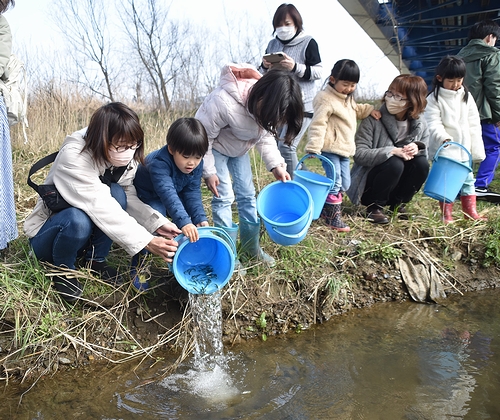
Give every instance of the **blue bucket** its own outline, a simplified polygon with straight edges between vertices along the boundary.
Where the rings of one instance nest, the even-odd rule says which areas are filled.
[[[230,237],[223,229],[215,227],[198,227],[199,240],[195,242],[191,243],[188,238],[181,234],[175,238],[179,245],[170,268],[179,284],[190,293],[195,294],[211,294],[223,288],[230,279],[233,273],[236,255],[236,250],[234,242]]]
[[[335,178],[335,168],[332,162],[328,159],[320,155],[312,154],[307,154],[298,163],[297,167],[294,172],[294,180],[306,187],[311,195],[313,202],[313,219],[315,220],[319,218],[329,192],[334,185],[335,181],[329,178],[316,173],[304,170],[297,170],[305,159],[311,157],[315,157],[330,165]]]
[[[431,169],[425,184],[423,191],[425,195],[445,203],[451,203],[455,200],[463,185],[465,180],[470,172],[472,172],[472,157],[468,150],[460,144],[455,142],[446,142],[436,151]],[[447,147],[453,145],[461,147],[469,156],[469,166],[450,158],[438,155],[443,147]]]
[[[276,181],[264,187],[257,197],[257,210],[264,223],[266,229],[271,239],[276,243],[282,245],[293,245],[299,243],[306,235],[311,223],[313,214],[313,204],[311,195],[307,189],[302,185],[294,181]]]

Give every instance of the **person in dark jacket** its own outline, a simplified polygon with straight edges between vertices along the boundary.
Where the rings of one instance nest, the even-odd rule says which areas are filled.
[[[192,242],[196,242],[199,238],[197,227],[208,226],[208,220],[202,203],[201,188],[201,182],[203,170],[203,158],[208,149],[208,139],[206,131],[201,122],[194,118],[180,118],[173,123],[168,131],[166,139],[167,144],[160,149],[152,152],[145,158],[145,165],[139,165],[134,182],[138,197],[144,202],[162,214],[170,218],[181,230],[184,235]],[[142,292],[150,287],[143,277],[137,275],[136,267],[139,261],[139,255],[135,255],[132,261],[132,268],[134,276],[133,283],[134,287]]]
[[[500,26],[492,20],[485,20],[475,24],[470,30],[468,44],[457,54],[464,59],[466,66],[466,74],[464,82],[475,100],[480,114],[482,134],[486,157],[480,164],[476,177],[475,188],[477,199],[485,200],[496,203],[500,203],[500,193],[489,190],[489,186],[493,179],[500,159],[500,50],[494,46],[500,36]]]

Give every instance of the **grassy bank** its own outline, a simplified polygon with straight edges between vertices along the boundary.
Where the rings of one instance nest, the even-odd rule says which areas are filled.
[[[440,221],[437,202],[419,193],[409,206],[410,220],[400,220],[394,215],[389,226],[375,226],[366,222],[360,209],[345,202],[346,221],[351,227],[351,232],[340,234],[326,227],[321,220],[314,221],[305,239],[295,246],[285,247],[272,243],[263,231],[262,245],[277,261],[276,267],[268,269],[258,263],[251,265],[245,278],[236,274],[222,292],[225,341],[230,345],[247,338],[258,337],[265,340],[269,335],[299,331],[356,307],[362,307],[378,302],[410,299],[400,272],[399,260],[404,258],[434,271],[448,294],[496,286],[500,261],[500,208],[479,202],[478,209],[489,217],[488,223],[464,221],[457,203],[455,210],[456,222],[445,227]],[[73,305],[63,302],[50,286],[50,277],[58,272],[58,268],[40,264],[31,254],[27,239],[22,234],[0,258],[0,380],[6,382],[16,379],[31,382],[60,368],[72,368],[99,360],[120,363],[133,359],[155,361],[155,351],[169,349],[179,352],[180,361],[192,350],[190,312],[186,297],[161,261],[154,257],[150,275],[157,285],[149,295],[136,294],[127,282],[117,290],[105,284],[84,268],[78,271],[84,286],[83,301]],[[50,109],[43,101],[30,107],[29,143],[25,145],[19,127],[14,127],[12,134],[17,206],[20,230],[24,219],[34,206],[37,194],[26,185],[27,170],[35,161],[58,148],[65,135],[84,126],[99,104],[89,101],[76,105],[71,102],[58,101]],[[148,152],[163,145],[167,129],[176,116],[141,115],[146,135]],[[253,161],[257,191],[273,180],[255,153]],[[110,262],[126,273],[130,257],[120,248],[112,248]],[[210,193],[203,187],[204,205],[210,216]]]

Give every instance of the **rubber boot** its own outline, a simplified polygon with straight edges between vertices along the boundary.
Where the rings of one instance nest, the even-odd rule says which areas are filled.
[[[343,222],[341,216],[341,202],[336,204],[325,204],[324,208],[328,206],[332,208],[324,212],[330,216],[325,218],[326,224],[333,229],[342,232],[350,232],[350,227]]]
[[[441,211],[442,216],[442,220],[444,224],[448,224],[453,222],[452,211],[453,207],[453,203],[445,203],[440,201],[439,204]]]
[[[234,223],[233,222],[232,227],[229,227],[217,226],[222,229],[230,236],[233,241],[236,249],[237,245],[238,225]],[[234,270],[238,272],[242,276],[246,274],[246,270],[239,260],[237,256],[235,256],[235,263]]]
[[[487,218],[478,214],[476,208],[476,195],[469,195],[465,196],[461,196],[460,198],[465,219],[479,220],[486,221]]]
[[[261,249],[260,244],[260,219],[255,223],[248,221],[244,219],[240,219],[240,238],[241,254],[249,258],[253,258],[263,262],[263,263],[269,267],[273,267],[275,264],[275,260]]]

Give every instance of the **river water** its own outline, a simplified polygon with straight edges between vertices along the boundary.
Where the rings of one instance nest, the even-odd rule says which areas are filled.
[[[380,304],[368,309],[356,310],[298,334],[292,334],[263,341],[255,340],[224,350],[225,364],[203,372],[188,362],[162,381],[148,382],[174,359],[166,353],[163,361],[152,366],[123,365],[101,368],[84,368],[42,379],[19,402],[20,392],[10,387],[0,398],[0,419],[201,419],[499,419],[500,411],[500,289],[450,297],[441,305],[425,305],[408,302]]]

